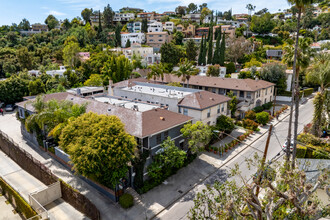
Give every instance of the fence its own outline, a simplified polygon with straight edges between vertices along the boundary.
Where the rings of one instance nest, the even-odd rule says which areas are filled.
[[[18,146],[13,140],[0,130],[0,149],[6,154],[14,161],[23,169],[42,182],[47,186],[59,181],[61,184],[62,198],[76,209],[92,219],[100,219],[100,212],[96,207],[90,200],[67,184],[58,178],[44,165],[34,158],[27,152],[23,149]]]

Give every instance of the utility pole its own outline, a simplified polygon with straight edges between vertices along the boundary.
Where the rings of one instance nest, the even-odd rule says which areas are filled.
[[[275,86],[275,92],[274,90],[275,94],[274,92],[275,96],[274,94],[273,107],[273,117],[275,115],[275,111],[276,97],[277,89]]]
[[[258,196],[259,192],[259,187],[261,180],[262,175],[265,170],[264,171],[264,166],[266,159],[269,145],[272,129],[273,125],[271,124],[270,126],[268,135],[265,148],[263,156],[261,163],[261,167],[260,172],[258,175],[257,184],[256,192],[256,196]]]

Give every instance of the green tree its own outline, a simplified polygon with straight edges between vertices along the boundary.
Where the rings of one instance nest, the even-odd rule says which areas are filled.
[[[227,96],[231,98],[231,99],[228,104],[229,104],[229,108],[231,112],[231,116],[234,117],[235,117],[235,114],[237,110],[237,106],[238,102],[237,96],[234,96],[233,92],[231,91],[226,95],[229,95]]]
[[[197,53],[198,49],[198,48],[194,41],[195,40],[189,39],[186,43],[185,47],[186,51],[186,55],[188,60],[191,61],[196,61],[196,59],[198,52]]]
[[[125,45],[125,48],[127,48],[131,47],[131,43],[129,39],[128,39]]]
[[[49,30],[51,30],[55,28],[59,23],[59,21],[52,15],[50,15],[46,18],[45,23],[46,24],[47,24]]]
[[[266,13],[260,16],[255,15],[253,16],[252,17],[250,28],[251,31],[255,33],[262,34],[266,34],[272,31],[275,26],[275,24],[270,13]]]
[[[30,22],[25,18],[20,22],[19,26],[18,24],[19,29],[24,30],[26,30],[30,29]]]
[[[191,153],[196,153],[204,150],[206,145],[209,144],[210,140],[211,140],[212,132],[211,128],[207,125],[202,123],[201,121],[197,121],[197,122],[193,124],[189,123],[185,124],[183,128],[181,130],[183,137],[187,138],[188,142],[188,149],[189,149],[188,153],[193,152]]]
[[[326,119],[324,113],[324,105],[325,99],[324,101],[325,95],[319,92],[318,92],[315,97],[313,101],[314,107],[313,120],[313,125],[312,130],[314,135],[318,137],[320,137],[321,133],[321,128],[325,125],[327,120]]]
[[[234,63],[232,62],[229,63],[225,65],[226,67],[226,73],[229,74],[237,72],[236,71],[236,67]]]
[[[28,95],[28,80],[23,79],[17,76],[13,76],[5,80],[0,81],[0,101],[9,104],[13,104],[19,101],[22,101],[23,97]]]
[[[274,62],[276,63],[270,63],[265,65],[261,68],[260,75],[261,79],[271,82],[276,84],[276,87],[278,91],[278,93],[280,93],[286,90],[287,85],[286,82],[286,65],[285,65],[278,63]]]
[[[147,79],[149,79],[153,78],[155,82],[157,78],[157,77],[161,78],[162,82],[164,79],[164,73],[167,72],[165,66],[161,63],[159,64],[154,64],[149,66],[150,71],[147,76]]]
[[[147,33],[148,31],[148,23],[147,19],[143,19],[142,21],[141,28],[141,32],[143,33]]]
[[[224,66],[225,56],[226,45],[225,40],[225,33],[222,34],[222,39],[220,47],[219,63],[222,66]]]
[[[160,150],[163,152],[156,154],[154,159],[150,166],[148,168],[148,176],[152,178],[154,180],[159,182],[163,180],[163,178],[167,176],[166,174],[170,173],[170,171],[174,169],[178,169],[182,167],[186,158],[187,158],[186,152],[184,150],[180,150],[179,148],[175,146],[175,142],[169,137],[161,144],[161,146]]]
[[[217,29],[216,33],[215,38],[216,36],[216,45],[213,57],[213,61],[212,64],[220,64],[220,53],[221,55],[220,49],[221,33],[221,26]]]
[[[85,24],[90,23],[90,18],[93,13],[93,9],[90,9],[86,8],[81,12],[81,16],[85,22]]]
[[[114,83],[122,81],[127,79],[131,76],[133,68],[131,63],[129,59],[127,59],[124,55],[116,56],[114,55],[110,57],[109,58],[102,68],[101,73],[103,74],[105,82],[104,85],[107,85],[109,79],[111,79]]]
[[[173,66],[179,63],[180,59],[184,57],[184,50],[180,47],[171,43],[165,43],[161,46],[160,51],[161,55],[162,54],[161,58],[161,62],[164,63],[172,64]]]
[[[109,4],[104,8],[103,15],[103,22],[105,27],[107,28],[111,28],[113,27],[113,23],[114,13],[112,9]]]
[[[182,77],[182,81],[186,81],[187,79],[187,89],[189,86],[189,80],[192,75],[196,75],[198,73],[198,69],[194,67],[192,63],[186,58],[180,63],[179,68],[177,71],[174,71],[174,75],[175,73],[178,77]]]
[[[215,126],[217,130],[224,132],[227,134],[230,134],[235,127],[235,125],[233,121],[233,119],[231,119],[231,118],[224,115],[220,115],[217,119],[216,126]]]
[[[202,36],[202,40],[201,41],[199,54],[198,59],[198,65],[203,65],[203,55],[204,47],[203,49],[204,45],[204,36]]]
[[[188,14],[191,13],[196,13],[197,12],[197,8],[198,8],[196,4],[192,3],[190,3],[187,8],[186,10]]]
[[[208,66],[208,68],[206,74],[208,76],[218,77],[219,75],[220,70],[220,66],[218,65],[212,65]]]
[[[37,79],[33,81],[30,81],[28,85],[29,95],[37,95],[45,92],[45,86],[41,79]]]
[[[78,43],[71,41],[63,48],[63,54],[64,64],[70,66],[72,68],[74,68],[79,60],[78,54],[80,50],[79,45]]]
[[[74,120],[69,122],[67,126],[62,131],[59,142],[62,149],[69,154],[74,166],[75,171],[108,187],[114,188],[119,182],[121,178],[125,177],[128,171],[128,163],[133,159],[137,144],[134,137],[125,132],[124,125],[117,116],[98,115],[90,112],[81,116]]]
[[[182,32],[180,31],[176,31],[173,35],[173,40],[176,46],[177,45],[183,45],[183,40],[184,36]]]
[[[262,65],[262,63],[257,60],[255,59],[257,58],[252,58],[248,63],[247,61],[244,65],[244,68],[250,68],[254,66],[257,67],[261,67]]]
[[[29,53],[27,48],[25,47],[23,47],[17,50],[17,57],[18,61],[20,64],[22,68],[22,69],[26,69],[31,70],[33,65],[33,57],[31,53]]]
[[[69,20],[67,18],[65,19],[64,20],[61,26],[63,30],[64,29],[66,31],[70,29],[71,28],[71,24]]]
[[[310,69],[308,69],[306,77],[307,82],[312,83],[319,85],[321,89],[321,93],[323,94],[324,90],[330,86],[330,55],[327,53],[321,53],[314,57],[314,59],[312,65]]]
[[[213,59],[212,55],[213,57],[213,26],[209,27],[209,34],[208,38],[209,36],[208,45],[208,51],[207,60],[207,64],[212,64]]]
[[[119,24],[117,24],[115,31],[115,46],[117,47],[121,47],[121,33],[120,35],[121,31],[121,25]]]
[[[84,85],[87,86],[102,86],[103,84],[103,80],[101,75],[97,74],[91,74],[90,78],[84,82]]]

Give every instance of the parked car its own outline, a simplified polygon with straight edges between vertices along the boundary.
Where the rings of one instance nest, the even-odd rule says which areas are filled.
[[[5,106],[5,111],[7,112],[14,111],[15,107],[13,104],[9,104]]]
[[[282,149],[285,153],[286,152],[288,144],[287,139],[282,147]],[[293,149],[293,139],[291,139],[290,149],[290,153],[292,153]]]

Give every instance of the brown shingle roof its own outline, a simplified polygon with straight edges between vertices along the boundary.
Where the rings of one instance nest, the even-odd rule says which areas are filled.
[[[262,80],[245,79],[223,78],[216,77],[198,76],[191,76],[189,80],[189,84],[191,85],[202,86],[219,88],[226,89],[234,90],[247,91],[255,91],[273,86],[275,85],[275,84]],[[164,77],[164,81],[165,83],[176,82],[182,83],[182,79],[172,74],[165,74]],[[161,83],[161,81],[160,77],[156,80]]]
[[[66,92],[60,93],[48,94],[44,96],[44,100],[47,101],[52,99],[61,100],[66,100],[71,101],[75,104],[80,104],[88,103],[86,108],[86,112],[94,112],[100,114],[116,115],[125,125],[125,128],[128,133],[134,136],[141,138],[158,133],[171,128],[185,123],[191,120],[192,118],[184,115],[160,108],[147,111],[143,112],[136,111],[122,107],[112,105],[90,99],[82,98],[78,96],[73,95]],[[25,105],[27,109],[32,112],[34,111],[31,100],[27,100],[16,104],[24,109]]]
[[[207,108],[226,102],[230,100],[231,99],[225,96],[216,94],[211,92],[205,91],[199,91],[201,92],[196,92],[188,95],[183,98],[178,104],[178,106],[191,107],[189,108],[199,109],[203,109]]]

